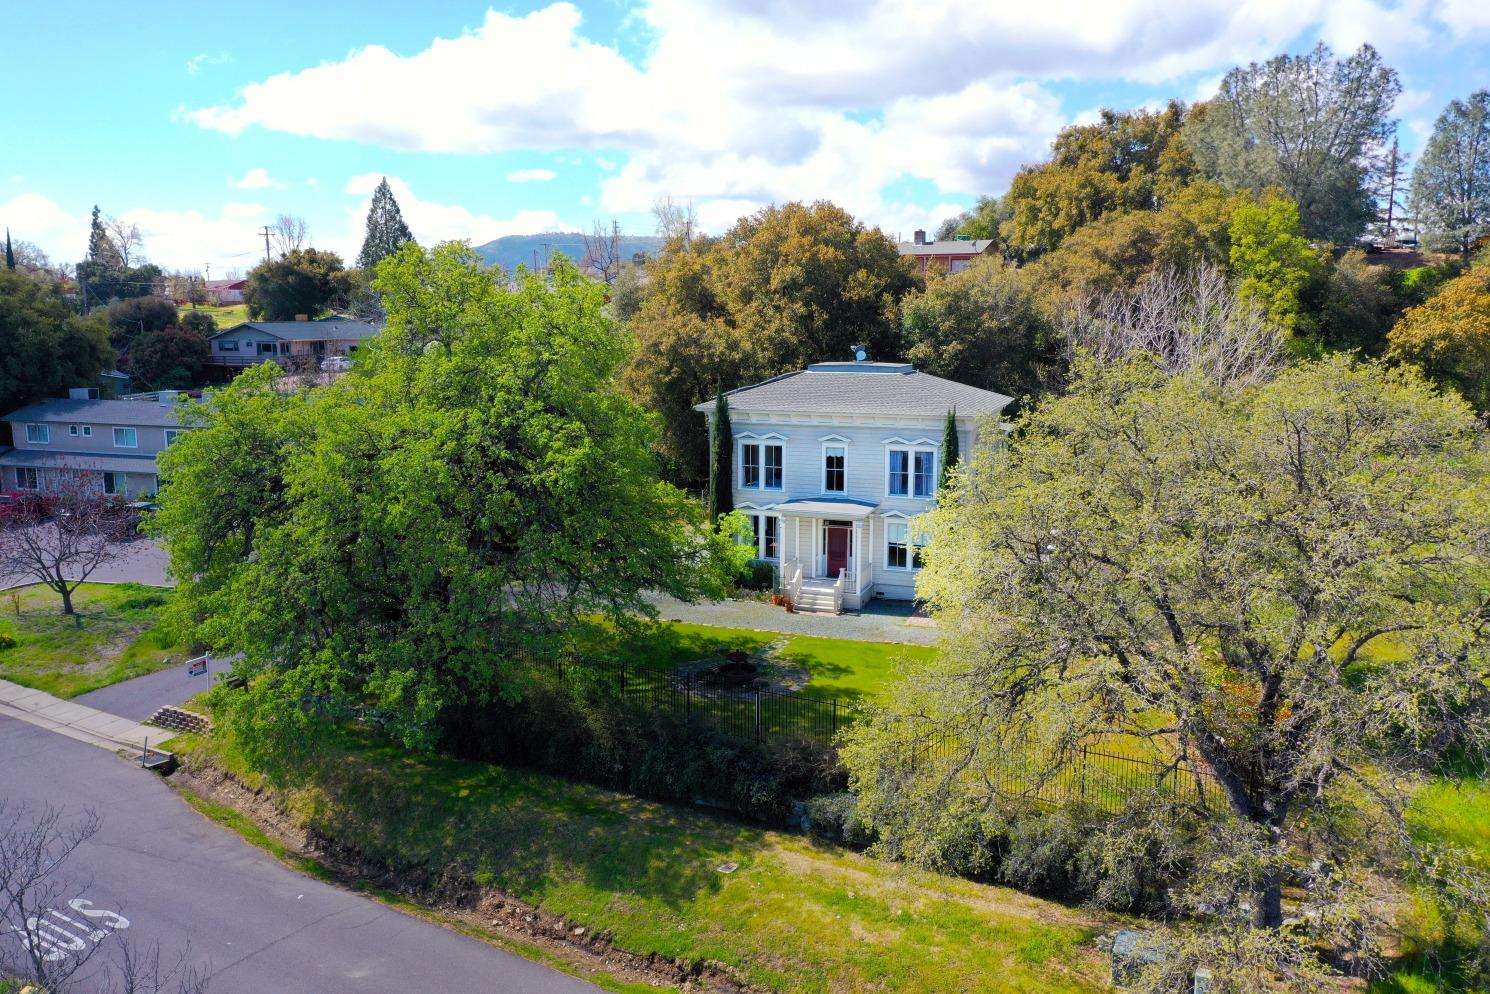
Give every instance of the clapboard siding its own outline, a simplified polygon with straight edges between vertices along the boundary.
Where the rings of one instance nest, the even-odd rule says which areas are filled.
[[[844,444],[847,450],[845,494],[834,495],[873,502],[879,509],[862,522],[861,548],[854,551],[857,558],[867,550],[871,558],[873,593],[889,598],[910,599],[915,597],[915,571],[892,570],[886,566],[886,512],[900,512],[912,518],[932,508],[934,500],[888,495],[888,452],[892,439],[930,445],[937,453],[938,471],[941,463],[942,422],[923,419],[869,423],[844,423],[827,420],[789,421],[776,416],[763,420],[744,415],[731,418],[735,439],[732,474],[734,504],[744,510],[773,508],[793,499],[823,497],[823,449],[826,444]],[[740,442],[758,442],[783,446],[783,485],[780,490],[743,489]],[[782,559],[797,559],[812,568],[816,556],[819,521],[792,517],[787,508],[782,524]],[[959,448],[965,455],[975,447],[979,430],[973,418],[959,418]]]

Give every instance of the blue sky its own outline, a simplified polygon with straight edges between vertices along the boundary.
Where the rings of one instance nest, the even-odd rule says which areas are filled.
[[[741,214],[773,201],[829,197],[892,234],[931,225],[983,192],[1000,193],[1019,163],[1039,159],[1055,131],[1100,109],[1205,97],[1230,65],[1327,41],[1340,53],[1371,41],[1400,72],[1405,92],[1397,107],[1405,146],[1416,147],[1447,100],[1490,85],[1490,5],[1480,0],[1199,0],[1161,5],[1135,0],[1047,0],[1037,6],[901,0],[653,0],[501,5],[430,0],[418,4],[222,3],[188,13],[176,5],[125,5],[84,0],[62,8],[30,4],[6,12],[7,78],[26,83],[0,108],[0,222],[62,261],[80,257],[92,204],[140,225],[148,258],[172,269],[246,270],[263,252],[257,228],[281,212],[304,216],[316,245],[354,254],[369,193],[380,175],[389,175],[416,236],[425,242],[581,227],[615,216],[629,232],[651,232],[650,205],[663,195],[693,203],[705,228],[720,232]]]

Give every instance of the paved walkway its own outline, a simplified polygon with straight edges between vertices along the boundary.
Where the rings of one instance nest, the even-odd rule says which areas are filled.
[[[663,595],[650,595],[649,599],[658,608],[660,619],[715,626],[853,640],[924,645],[932,645],[938,641],[938,630],[925,619],[913,613],[913,606],[907,602],[872,602],[863,612],[840,615],[790,613],[767,602],[742,599],[688,604]]]
[[[17,719],[80,741],[112,751],[143,749],[147,738],[152,745],[160,745],[173,734],[168,730],[149,726],[73,701],[69,701],[4,680],[0,680],[0,715]]]

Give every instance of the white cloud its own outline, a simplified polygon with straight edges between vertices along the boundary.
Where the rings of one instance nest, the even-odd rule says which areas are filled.
[[[1032,6],[945,0],[872,0],[848,6],[823,0],[643,0],[633,14],[655,41],[639,64],[586,36],[577,6],[561,0],[521,17],[489,10],[479,27],[406,56],[374,44],[342,59],[251,83],[231,102],[183,112],[199,126],[233,134],[254,128],[424,152],[482,154],[519,150],[621,153],[625,161],[593,160],[605,172],[600,200],[609,211],[644,211],[662,194],[694,200],[706,228],[730,212],[780,200],[831,197],[868,220],[889,222],[926,209],[886,198],[891,185],[916,180],[947,196],[999,190],[1020,162],[1039,157],[1067,118],[1047,84],[1059,80],[1117,80],[1153,84],[1192,77],[1275,53],[1310,28],[1344,42],[1367,30],[1396,30],[1402,45],[1422,44],[1425,0],[1193,0],[1157,16],[1147,0],[1052,0]]]
[[[1490,33],[1490,6],[1482,0],[1442,0],[1435,10],[1437,18],[1457,36],[1474,36]]]
[[[518,183],[537,182],[548,182],[553,180],[558,176],[554,170],[543,168],[526,168],[511,171],[506,174],[506,179],[510,182]]]
[[[272,178],[265,167],[253,167],[248,170],[242,178],[231,181],[230,185],[238,189],[250,190],[257,189],[283,189],[287,184]]]
[[[88,216],[71,213],[47,197],[33,193],[24,193],[0,204],[0,226],[9,227],[13,240],[33,242],[59,262],[82,256],[87,244]]]
[[[187,72],[193,75],[197,74],[204,65],[217,65],[229,63],[233,60],[230,53],[224,51],[216,54],[202,53],[194,56],[187,60],[185,67]]]
[[[262,252],[262,240],[258,228],[269,219],[268,208],[258,203],[230,202],[223,205],[215,217],[192,209],[184,211],[137,208],[125,211],[120,218],[139,226],[147,258],[167,269],[199,270],[209,262],[218,272],[226,272],[228,268],[247,268],[258,261]],[[86,219],[82,227],[86,235]]]
[[[405,180],[395,176],[386,176],[403,217],[416,239],[426,245],[455,240],[465,240],[477,245],[504,235],[564,230],[556,213],[546,210],[520,210],[510,218],[500,218],[474,212],[460,205],[444,204],[419,198]],[[359,202],[345,209],[346,230],[328,245],[349,260],[355,259],[365,235],[365,222],[373,191],[384,176],[378,172],[352,176],[343,188],[348,195],[360,195]]]

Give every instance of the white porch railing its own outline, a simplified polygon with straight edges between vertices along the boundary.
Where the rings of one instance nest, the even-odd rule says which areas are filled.
[[[783,562],[781,570],[783,595],[795,605],[800,597],[803,575],[803,569],[801,563],[796,559],[790,559]]]
[[[855,559],[855,570],[856,578],[855,593],[861,597],[870,587],[872,583],[872,564],[867,556]]]
[[[835,581],[833,588],[833,606],[835,614],[841,614],[843,607],[843,597],[846,578],[847,574],[847,570],[841,569]]]

